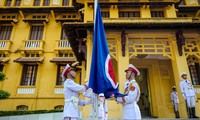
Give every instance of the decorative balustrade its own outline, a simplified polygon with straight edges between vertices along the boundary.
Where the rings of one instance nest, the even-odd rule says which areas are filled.
[[[9,50],[12,42],[9,40],[0,40],[0,50],[10,51]]]
[[[186,17],[170,18],[132,18],[126,17],[128,18],[104,18],[104,20],[103,20],[105,24],[112,23],[112,22],[114,23],[119,22],[119,23],[123,22],[121,23],[132,24],[141,24],[146,23],[144,24],[151,23],[174,23],[172,24],[177,23],[186,23],[191,22],[193,21],[192,17]]]
[[[194,36],[196,35],[191,36],[185,35],[185,37],[186,41],[184,46],[184,50],[186,57],[192,56],[193,55],[199,59],[200,59],[200,45],[199,47],[200,43],[199,36]]]
[[[175,0],[117,0],[123,2],[125,1],[128,2],[175,2]]]
[[[200,95],[200,85],[194,85],[194,89],[196,94]]]
[[[131,36],[131,34],[128,38],[129,53],[130,57],[130,58],[134,56],[141,55],[146,55],[150,54],[155,55],[162,55],[167,57],[171,59],[173,59],[172,55],[172,51],[171,40],[173,39],[166,35],[154,36],[146,35],[140,36],[142,35],[137,35]]]
[[[62,88],[55,88],[54,90],[54,94],[64,94],[64,89]]]
[[[18,88],[17,93],[20,94],[34,94],[35,92],[35,88]]]
[[[70,44],[68,40],[56,40],[56,50],[71,50]]]
[[[24,0],[20,2],[12,4],[12,1],[8,0],[10,1],[6,0],[0,0],[0,6],[11,7],[15,7],[17,3],[19,5],[16,7],[27,7],[25,6],[31,7],[35,7],[33,8],[38,7],[47,7],[45,6],[52,7],[56,7],[54,6],[59,7],[71,7],[72,5],[72,4],[71,0],[67,0],[66,2],[63,0],[51,0],[51,2],[45,1],[43,0],[44,2],[43,4],[42,0],[41,1],[38,1],[34,2],[31,0]]]
[[[43,50],[44,42],[43,40],[28,40],[24,41],[24,50]]]

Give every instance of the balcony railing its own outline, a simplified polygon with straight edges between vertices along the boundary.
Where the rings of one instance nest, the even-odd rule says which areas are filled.
[[[9,40],[0,40],[0,50],[5,51],[9,51],[10,47],[12,42]]]
[[[194,85],[194,89],[198,99],[200,98],[200,85]]]
[[[34,94],[35,92],[35,88],[34,88],[30,87],[32,88],[26,87],[28,88],[21,87],[23,88],[19,87],[17,90],[17,94]]]
[[[32,2],[32,0],[23,0],[23,2],[19,3],[11,4],[13,3],[9,1],[8,3],[6,0],[0,0],[0,6],[13,7],[18,6],[22,7],[27,6],[35,7],[48,6],[53,6],[51,7],[58,6],[60,7],[65,6],[72,6],[72,0],[50,0],[53,2],[47,3],[43,3],[42,5],[42,0],[37,2]]]
[[[56,40],[56,50],[71,50],[70,44],[68,40]]]
[[[145,23],[186,23],[191,22],[192,24],[192,17],[186,17],[182,18],[181,17],[177,18],[106,18],[103,20],[105,24],[106,23],[118,22],[121,23],[130,23],[134,24]]]
[[[44,42],[43,40],[27,40],[22,42],[24,42],[24,49],[22,50],[42,50],[43,52]]]
[[[63,94],[64,93],[64,89],[62,88],[54,88],[54,94]]]

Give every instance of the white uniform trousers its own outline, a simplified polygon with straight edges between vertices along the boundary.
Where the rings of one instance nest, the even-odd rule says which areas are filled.
[[[178,111],[178,103],[174,103],[174,110],[175,112]]]
[[[188,96],[186,97],[187,105],[188,108],[195,107],[195,96]]]

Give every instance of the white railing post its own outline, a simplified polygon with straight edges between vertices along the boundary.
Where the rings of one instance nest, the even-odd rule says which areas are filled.
[[[6,48],[7,44],[5,41],[0,41],[0,47],[2,48]]]

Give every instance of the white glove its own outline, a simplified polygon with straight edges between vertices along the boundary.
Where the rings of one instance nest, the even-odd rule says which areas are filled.
[[[88,80],[85,84],[85,85],[89,86],[89,82]]]
[[[84,96],[88,98],[92,98],[92,89],[90,87],[88,90],[83,93],[83,97]]]
[[[105,117],[104,120],[107,120],[108,116],[108,113],[105,113]]]
[[[119,103],[123,103],[122,97],[117,97],[116,101]]]

